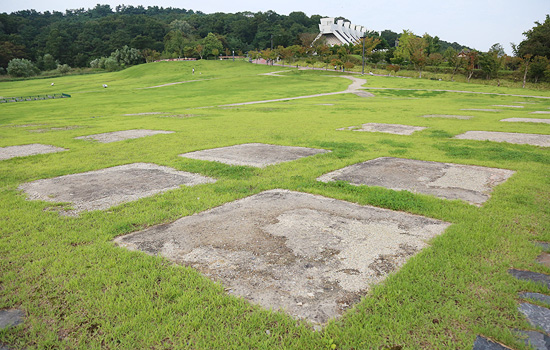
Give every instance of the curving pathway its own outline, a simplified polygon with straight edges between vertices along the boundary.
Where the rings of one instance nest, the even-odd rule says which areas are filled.
[[[343,75],[339,75],[335,77],[341,77],[346,78],[351,80],[352,82],[345,91],[325,93],[303,96],[282,98],[269,100],[255,101],[239,103],[227,104],[217,106],[220,107],[226,107],[248,105],[265,103],[294,100],[301,99],[317,97],[328,96],[348,93],[352,93],[358,95],[362,97],[371,97],[375,95],[365,92],[361,90],[365,88],[361,86],[367,83],[366,79],[362,79],[351,76]]]

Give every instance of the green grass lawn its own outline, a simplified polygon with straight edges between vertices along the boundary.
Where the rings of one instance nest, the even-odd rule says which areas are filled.
[[[550,99],[397,89],[440,89],[550,96],[550,92],[508,89],[472,84],[367,76],[367,87],[394,88],[374,91],[374,99],[347,94],[227,108],[217,105],[343,91],[350,82],[330,72],[293,70],[282,77],[257,75],[282,68],[235,62],[157,62],[133,67],[120,72],[0,83],[0,97],[68,92],[73,98],[0,104],[0,147],[38,143],[67,148],[66,152],[0,160],[0,309],[19,307],[27,314],[24,325],[0,331],[0,343],[15,349],[67,348],[74,349],[401,349],[470,349],[478,333],[518,349],[527,349],[515,339],[511,329],[532,329],[517,309],[519,291],[547,292],[543,287],[509,277],[507,270],[512,267],[550,274],[550,270],[534,261],[541,251],[533,241],[550,241],[550,148],[453,139],[454,135],[473,130],[550,134],[550,124],[498,122],[503,118],[522,117],[546,118],[528,112],[550,109]],[[111,242],[115,237],[196,213],[254,194],[277,187],[412,213],[449,222],[453,224],[400,270],[364,295],[363,299],[339,319],[331,321],[320,331],[281,312],[268,311],[225,293],[222,285],[211,281],[191,268],[178,266],[165,259],[119,248]],[[83,212],[77,218],[58,215],[68,205],[26,200],[16,187],[25,182],[137,162],[148,162],[217,178],[217,183],[183,188],[101,211]],[[348,165],[384,156],[505,168],[517,173],[493,191],[491,199],[481,207],[409,192],[315,181],[316,177]],[[251,142],[331,149],[331,153],[258,169],[182,158],[177,155],[187,152]],[[176,133],[105,144],[73,139],[78,136],[130,129],[170,130]],[[335,130],[368,122],[402,124],[429,127],[410,136]],[[500,108],[500,113],[465,111],[461,108],[499,108],[491,105],[511,105],[529,101],[523,109]],[[418,117],[427,114],[454,114],[475,116],[469,120]],[[69,127],[79,128],[34,133],[29,130]],[[149,89],[145,87],[192,80],[197,81]],[[163,111],[172,117],[149,114],[125,115]]]

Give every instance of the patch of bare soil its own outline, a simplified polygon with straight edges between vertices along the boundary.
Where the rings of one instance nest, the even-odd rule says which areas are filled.
[[[480,140],[485,141],[506,142],[514,144],[526,144],[544,147],[550,147],[550,135],[516,133],[500,132],[478,131],[468,131],[462,134],[453,137],[457,139]]]
[[[10,159],[16,157],[22,157],[40,154],[54,153],[68,150],[63,148],[49,145],[37,144],[29,144],[27,145],[12,146],[4,147],[0,147],[0,160]]]
[[[431,238],[442,233],[450,224],[441,221],[394,211],[356,204],[314,195],[284,190],[270,190],[204,212],[180,219],[171,224],[158,226],[117,238],[116,243],[131,250],[140,250],[148,254],[163,256],[180,264],[193,267],[214,280],[223,282],[228,292],[245,298],[266,308],[283,309],[294,317],[322,323],[340,315],[363,295],[369,288],[385,279],[388,274],[397,270],[413,255],[425,247]]]
[[[262,168],[271,165],[294,160],[322,153],[331,152],[327,150],[302,147],[285,146],[256,143],[242,144],[238,145],[192,152],[179,155],[182,157],[194,159],[220,162],[225,164],[234,165],[242,165]]]
[[[101,143],[107,143],[120,141],[124,140],[133,139],[149,136],[160,134],[170,134],[175,132],[173,131],[154,130],[140,129],[136,129],[134,130],[128,130],[97,134],[85,136],[75,137],[75,139],[94,140]]]
[[[354,185],[380,186],[394,190],[405,190],[417,193],[427,194],[446,199],[461,199],[476,205],[480,205],[489,199],[489,195],[493,187],[507,180],[515,172],[510,170],[448,163],[443,163],[386,157],[382,157],[365,162],[352,165],[321,176],[317,180],[324,182],[337,181],[344,181]]]
[[[144,163],[135,163],[82,173],[67,175],[49,179],[43,179],[19,185],[19,189],[24,191],[28,200],[39,200],[51,202],[68,202],[72,204],[73,209],[62,213],[68,215],[77,215],[80,211],[101,210],[126,202],[134,201],[140,198],[147,197],[170,190],[177,189],[182,185],[189,186],[215,182],[216,180],[197,174],[180,171],[167,167]]]

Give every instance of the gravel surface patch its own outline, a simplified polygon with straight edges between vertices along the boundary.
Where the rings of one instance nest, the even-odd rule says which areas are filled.
[[[468,131],[462,134],[453,137],[457,139],[480,140],[485,141],[506,142],[514,144],[526,144],[544,147],[550,147],[550,135],[533,134],[515,133],[499,132],[477,131]]]
[[[419,117],[428,118],[439,118],[458,119],[463,119],[465,120],[470,119],[475,117],[473,116],[454,115],[446,115],[435,114],[431,115],[424,115]]]
[[[360,205],[315,195],[277,189],[263,192],[198,214],[182,218],[169,225],[161,225],[114,239],[116,243],[131,250],[139,250],[152,255],[161,255],[180,264],[193,267],[212,279],[223,283],[227,291],[266,308],[281,309],[296,318],[303,318],[316,323],[324,323],[359,301],[369,288],[385,279],[388,274],[398,269],[412,256],[425,247],[431,238],[442,233],[450,224],[445,222],[395,211]]]
[[[337,129],[338,130],[347,130],[367,132],[378,132],[394,134],[403,135],[410,135],[417,131],[421,131],[427,128],[425,127],[412,126],[395,124],[371,123],[367,123],[360,126],[354,126]]]
[[[499,121],[506,122],[522,122],[539,123],[543,123],[550,124],[550,119],[546,119],[528,118],[506,118],[508,119],[503,119]]]
[[[316,154],[330,152],[329,150],[300,147],[273,145],[257,143],[249,143],[219,148],[203,150],[178,155],[185,158],[220,162],[225,164],[250,166],[262,168],[267,166],[311,156]]]
[[[123,203],[137,200],[137,199],[179,188],[183,185],[190,186],[215,182],[216,180],[200,175],[182,171],[178,171],[172,168],[145,163],[135,163],[82,173],[67,175],[49,179],[43,179],[19,185],[19,189],[24,191],[28,200],[39,200],[51,202],[68,202],[72,204],[73,209],[62,213],[68,215],[77,215],[80,211],[101,210]]]
[[[97,141],[101,143],[107,143],[120,141],[129,139],[133,139],[160,134],[170,134],[175,132],[173,131],[154,130],[140,129],[133,130],[128,130],[113,132],[92,135],[76,137],[74,139],[93,140]]]
[[[40,154],[54,153],[68,150],[63,148],[49,145],[39,144],[29,144],[27,145],[12,146],[4,147],[0,147],[0,160],[4,160],[16,157],[22,157]]]
[[[380,186],[394,190],[406,190],[411,192],[427,194],[446,199],[460,199],[475,205],[480,205],[489,199],[489,195],[493,187],[507,180],[507,179],[516,172],[509,170],[448,163],[443,163],[386,157],[383,157],[352,165],[321,176],[316,180],[324,182],[344,181],[354,185]]]

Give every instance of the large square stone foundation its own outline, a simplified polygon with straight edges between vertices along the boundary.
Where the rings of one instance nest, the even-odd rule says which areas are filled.
[[[173,223],[154,227],[117,238],[115,243],[131,250],[139,250],[151,255],[160,255],[180,264],[192,267],[214,280],[222,282],[229,293],[242,297],[266,308],[281,309],[295,317],[321,323],[338,316],[362,297],[374,285],[379,283],[427,245],[430,239],[442,233],[451,224],[429,218],[368,206],[363,206],[343,201],[310,194],[277,189],[263,192],[201,213],[179,219]]]
[[[405,190],[417,193],[427,194],[446,199],[460,199],[479,206],[487,200],[493,187],[505,181],[515,172],[510,170],[448,163],[443,163],[386,157],[382,157],[352,165],[321,176],[317,179],[322,182],[339,181],[344,181],[354,185],[380,186],[394,190]]]

